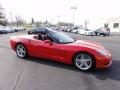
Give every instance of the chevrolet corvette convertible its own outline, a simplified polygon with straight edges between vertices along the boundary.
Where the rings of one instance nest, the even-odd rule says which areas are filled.
[[[28,56],[30,56],[40,58],[44,58],[50,60],[51,60],[68,64],[72,64],[76,66],[79,69],[83,71],[87,71],[90,70],[106,68],[110,67],[112,62],[111,59],[111,53],[100,44],[92,41],[86,40],[75,40],[64,34],[64,33],[52,30],[47,28],[48,29],[44,29],[46,30],[42,32],[37,35],[28,35],[12,36],[10,39],[10,43],[12,48],[20,58],[25,58]]]

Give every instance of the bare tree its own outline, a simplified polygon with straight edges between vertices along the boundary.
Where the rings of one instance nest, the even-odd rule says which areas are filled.
[[[7,24],[7,20],[5,18],[4,7],[3,9],[0,3],[0,25],[6,25]]]
[[[32,24],[36,23],[34,22],[34,18],[31,19],[31,24]]]
[[[60,26],[73,26],[73,24],[72,23],[62,22],[58,22],[57,25]]]
[[[25,24],[26,23],[24,19],[20,16],[16,16],[15,19],[16,17],[16,22],[17,26],[21,26]]]

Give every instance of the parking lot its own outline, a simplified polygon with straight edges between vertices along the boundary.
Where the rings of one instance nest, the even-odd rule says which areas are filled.
[[[26,59],[22,59],[18,57],[17,57],[16,53],[12,50],[10,46],[9,41],[10,36],[26,34],[28,33],[25,31],[21,31],[19,32],[11,33],[4,35],[0,35],[0,82],[0,90],[120,90],[120,69],[119,71],[120,65],[120,37],[118,36],[113,35],[108,37],[98,36],[86,36],[70,33],[65,33],[67,34],[73,38],[76,39],[82,39],[95,41],[102,44],[105,47],[109,50],[111,51],[113,58],[112,56],[113,63],[111,67],[107,69],[101,70],[97,70],[94,72],[83,72],[75,68],[70,65],[63,64],[61,63],[53,62],[41,59],[30,57]]]

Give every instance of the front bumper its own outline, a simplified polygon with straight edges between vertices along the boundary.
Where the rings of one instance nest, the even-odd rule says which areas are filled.
[[[111,66],[112,62],[112,55],[110,53],[107,58],[105,57],[97,57],[96,60],[96,69],[98,69],[107,68]]]

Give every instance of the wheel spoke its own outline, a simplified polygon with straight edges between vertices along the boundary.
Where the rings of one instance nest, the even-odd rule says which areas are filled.
[[[16,48],[20,50],[21,49],[19,45],[18,47]]]
[[[22,52],[21,55],[24,56],[26,54]]]
[[[78,62],[82,62],[80,61],[82,60],[77,58],[76,61]]]
[[[25,54],[27,52],[23,51],[21,52]]]
[[[85,59],[86,62],[88,62],[92,59]]]
[[[84,59],[84,54],[81,54],[81,59]]]
[[[86,68],[90,66],[86,63],[88,62],[84,62],[84,64]]]
[[[80,65],[81,63],[80,59],[76,59],[76,64]]]
[[[84,66],[83,62],[78,66],[81,68],[83,68],[83,64]]]
[[[18,53],[21,57],[21,52],[19,52]]]
[[[21,51],[19,50],[16,51],[19,53],[21,53]]]

